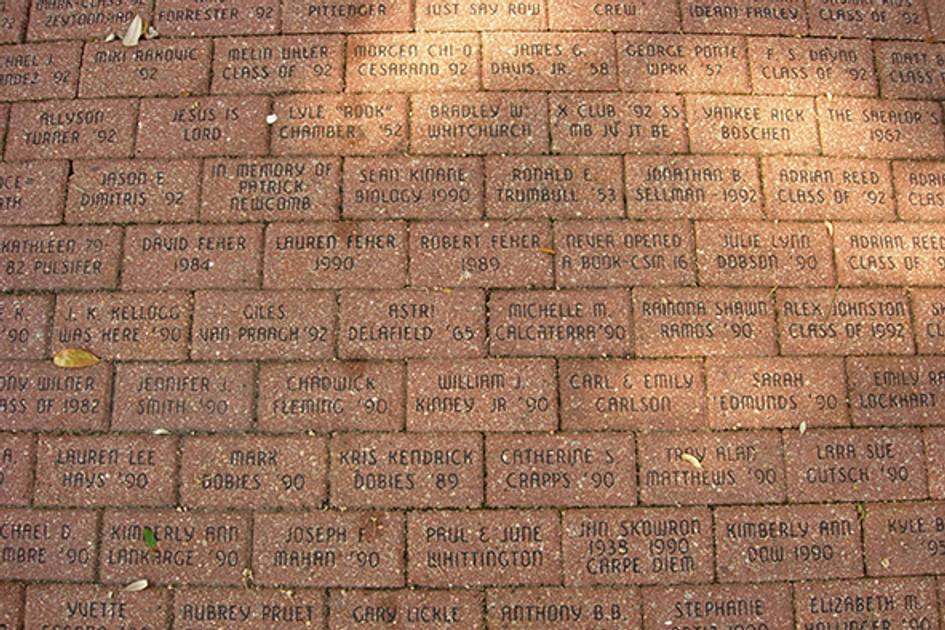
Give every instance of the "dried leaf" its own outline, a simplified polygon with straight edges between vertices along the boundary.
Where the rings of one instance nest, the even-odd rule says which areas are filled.
[[[154,429],[152,432],[153,435],[163,436],[164,435],[169,435],[170,433],[167,429],[159,428],[158,429]]]
[[[274,124],[278,119],[278,116],[275,114],[268,114],[266,118],[266,123],[270,125]]]
[[[541,247],[540,246],[539,251],[546,254],[552,255],[556,254],[556,250],[552,248],[546,247]]]
[[[829,235],[833,237],[834,229],[833,224],[829,221],[824,221],[825,225]]]
[[[149,584],[148,580],[144,579],[140,579],[127,584],[121,591],[128,592],[136,592],[141,591],[147,588]]]
[[[880,563],[884,569],[888,569],[890,565],[890,562],[888,558],[882,558],[880,562]]]
[[[703,467],[699,459],[693,455],[688,453],[684,453],[680,456],[682,460],[688,463],[697,469],[701,470]]]
[[[122,44],[127,47],[133,47],[137,45],[141,37],[146,30],[143,18],[139,15],[136,15],[130,24],[125,34],[122,38]]]
[[[143,532],[143,537],[144,541],[148,547],[152,550],[157,550],[157,541],[154,533],[152,529],[148,527],[144,527]]]
[[[117,36],[114,32],[110,32],[104,39],[104,42],[108,43],[109,42],[114,41],[117,37]]]
[[[157,38],[159,36],[159,32],[152,26],[148,24],[144,37],[148,40]]]
[[[53,360],[55,366],[63,368],[82,368],[97,365],[100,361],[99,357],[86,350],[78,348],[66,348],[55,353]]]
[[[807,429],[807,425],[806,421],[801,421],[799,425],[799,431],[801,435],[805,434]]]

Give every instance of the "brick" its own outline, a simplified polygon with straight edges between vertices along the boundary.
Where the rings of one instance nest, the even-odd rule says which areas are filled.
[[[741,219],[756,219],[762,216],[762,194],[757,162],[753,157],[685,155],[667,155],[663,156],[636,156],[626,161],[626,188],[628,213],[631,217],[658,219],[691,218]]]
[[[680,0],[683,32],[706,32],[793,35],[805,35],[807,31],[806,11],[802,0],[763,0],[759,2],[752,0]]]
[[[939,284],[945,267],[945,224],[914,223],[865,223],[845,224],[835,226],[834,242],[840,284],[848,286],[893,285],[926,286]]]
[[[331,356],[335,340],[335,301],[332,293],[321,291],[215,291],[198,291],[195,295],[194,321],[192,331],[192,357],[196,359],[236,359],[248,360],[271,359],[311,359]]]
[[[945,172],[941,171],[938,162],[904,161],[893,161],[892,165],[899,216],[906,221],[945,221]]]
[[[30,502],[31,490],[33,479],[33,468],[36,456],[36,443],[33,435],[23,434],[1,434],[0,439],[0,504],[9,505],[26,505]],[[0,629],[4,628],[2,615],[0,615]],[[3,602],[3,592],[0,590],[0,602]]]
[[[877,37],[902,39],[906,38],[917,39],[925,36],[929,32],[923,0],[910,0],[894,7],[886,5],[839,6],[827,0],[809,0],[809,17],[811,34],[833,37]]]
[[[211,44],[209,39],[176,39],[141,40],[134,48],[125,47],[120,41],[107,42],[99,41],[89,42],[85,47],[82,62],[82,73],[79,85],[79,95],[83,97],[183,95],[188,94],[206,94],[209,86],[208,70],[210,62]]]
[[[256,513],[254,519],[254,539],[253,564],[256,582],[265,585],[334,586],[357,587],[395,587],[404,585],[404,517],[402,513],[361,511],[353,512],[322,511],[296,514],[289,513],[275,514]]]
[[[633,336],[629,292],[624,289],[605,289],[593,290],[570,289],[549,291],[513,291],[493,292],[489,305],[489,354],[508,355],[565,355],[586,356],[627,355],[633,351]]]
[[[0,400],[0,416],[5,430],[102,430],[106,428],[111,377],[109,366],[102,364],[82,369],[79,373],[65,374],[50,362],[16,362],[8,361],[0,364],[0,382],[3,388]]]
[[[9,124],[12,131],[6,145],[5,160],[33,160],[78,159],[102,157],[129,157],[132,151],[137,103],[132,100],[109,99],[105,100],[85,99],[81,100],[15,103],[10,107]]]
[[[714,428],[796,428],[802,420],[812,427],[824,425],[828,426],[848,424],[844,367],[841,359],[830,357],[768,357],[764,358],[709,358],[706,365],[709,425]]]
[[[382,158],[358,157],[347,158],[344,163],[342,188],[344,217],[367,219],[398,218],[427,219],[474,219],[480,216],[483,205],[483,167],[479,158],[391,156]]]
[[[406,427],[410,431],[497,431],[554,430],[557,425],[557,404],[554,363],[551,359],[530,359],[410,360],[407,367]]]
[[[562,540],[564,559],[564,581],[566,586],[586,586],[602,584],[626,585],[683,581],[692,582],[711,580],[713,575],[711,514],[707,508],[624,508],[626,509],[569,510],[564,512]]]
[[[95,559],[97,550],[96,537],[97,512],[84,510],[35,510],[27,508],[0,508],[0,527],[11,532],[15,528],[23,533],[17,537],[11,537],[4,541],[4,551],[0,564],[5,580],[31,580],[85,581],[93,579]]]
[[[404,222],[344,222],[325,223],[281,223],[268,226],[266,231],[265,260],[263,271],[263,285],[270,288],[402,288],[407,282],[407,255],[406,228]]]
[[[341,163],[339,158],[257,158],[230,160],[205,160],[202,177],[200,214],[202,221],[279,221],[333,219],[337,218],[340,199],[339,187]]]
[[[404,368],[397,363],[328,361],[317,363],[264,364],[260,366],[257,420],[260,430],[277,432],[311,430],[325,432],[338,430],[395,431],[403,428]]]
[[[817,103],[824,154],[876,158],[915,158],[942,157],[945,153],[945,136],[943,136],[942,111],[938,103],[926,101],[895,101],[879,99],[861,99],[833,98],[829,100],[819,96]]]
[[[926,467],[929,490],[929,496],[934,499],[940,499],[945,498],[945,472],[939,464],[945,456],[945,428],[927,428],[922,430],[922,437],[924,445],[925,467]]]
[[[491,585],[499,586],[556,584],[560,581],[562,562],[559,541],[561,529],[558,516],[553,510],[478,510],[474,511],[460,511],[408,512],[407,517],[407,539],[410,552],[407,571],[409,584],[418,586],[449,587],[459,584],[467,587]],[[504,565],[495,562],[503,558]]]
[[[764,173],[766,208],[769,217],[787,220],[892,220],[896,217],[889,163],[881,160],[860,160],[814,157],[789,157],[773,156],[762,159],[762,169]]]
[[[473,289],[443,291],[415,289],[380,291],[342,291],[340,295],[340,308],[339,357],[346,358],[388,359],[401,358],[469,358],[482,356],[485,349],[485,306],[483,292]]]
[[[420,31],[473,31],[516,30],[520,31],[543,30],[547,21],[544,2],[533,1],[506,3],[473,3],[461,4],[446,2],[439,0],[418,0],[416,4],[416,28]]]
[[[3,76],[4,98],[11,101],[68,98],[75,98],[79,76],[79,66],[82,46],[80,42],[59,42],[47,44],[36,43],[0,46],[0,63],[6,72]]]
[[[267,152],[269,132],[266,120],[269,107],[269,98],[260,96],[235,96],[231,97],[163,98],[144,99],[141,106],[136,149],[137,156],[157,158],[199,157],[223,155],[261,155]]]
[[[7,43],[14,43],[22,40],[23,34],[27,20],[27,16],[29,8],[29,0],[11,0],[0,7],[0,42]]]
[[[593,359],[583,360],[561,359],[559,367],[559,385],[562,428],[566,430],[633,430],[700,428],[704,426],[705,401],[705,386],[700,363],[693,360],[601,360]]]
[[[646,504],[675,505],[743,503],[779,503],[785,500],[785,476],[780,436],[776,431],[752,431],[748,432],[667,432],[641,433],[638,441],[640,476],[640,501]],[[690,455],[698,460],[700,467],[683,459],[682,454]]]
[[[25,616],[26,628],[96,628],[100,630],[118,630],[122,628],[165,628],[170,616],[169,594],[162,589],[152,589],[138,593],[130,593],[100,585],[29,584],[26,591]]]
[[[220,38],[214,41],[212,92],[225,94],[307,92],[341,92],[343,83],[344,39],[339,35],[326,35],[315,38],[303,36],[288,36]]]
[[[255,225],[221,225],[181,224],[183,225],[130,226],[126,229],[123,264],[122,287],[126,289],[190,289],[213,288],[250,288],[258,285],[262,251],[262,227]]]
[[[732,36],[715,36],[638,33],[620,33],[617,39],[617,59],[620,77],[620,89],[632,92],[690,92],[745,93],[751,91],[744,38]]]
[[[19,584],[10,582],[8,583],[0,584],[0,630],[14,630],[21,627],[23,598],[23,586]]]
[[[122,223],[155,222],[170,223],[197,219],[197,203],[199,180],[199,162],[191,160],[121,160],[95,161],[75,160],[69,181],[67,202],[65,208],[66,223]]]
[[[79,293],[58,295],[53,323],[53,347],[57,350],[64,347],[84,347],[104,359],[157,359],[170,360],[187,358],[188,326],[191,318],[192,306],[190,295],[182,292],[130,293]]]
[[[622,164],[619,156],[486,156],[485,161],[486,183],[486,212],[488,217],[507,218],[547,217],[554,218],[598,218],[623,216],[623,190],[620,184]]]
[[[938,289],[918,289],[911,292],[915,331],[917,345],[919,353],[930,354],[945,353],[945,291]]]
[[[455,625],[470,630],[480,630],[484,629],[482,615],[482,594],[470,591],[419,590],[371,591],[351,590],[335,590],[330,593],[329,606],[330,614],[328,627],[332,630],[382,630],[392,625],[407,630]]]
[[[147,430],[164,429],[172,431],[228,431],[248,429],[252,418],[254,371],[250,364],[213,364],[123,363],[116,366],[114,397],[111,424],[113,430]]]
[[[43,163],[36,162],[16,163],[0,163],[0,223],[7,225],[21,225],[54,224],[60,222],[63,214],[64,198],[63,193],[69,169],[68,161]]]
[[[544,221],[510,221],[484,221],[458,222],[437,221],[412,223],[410,227],[410,285],[415,286],[442,287],[464,286],[493,287],[550,287],[553,283],[553,257],[551,225]]]
[[[694,356],[775,354],[775,317],[770,293],[767,289],[736,288],[635,288],[633,292],[634,328],[637,351],[640,356]]]
[[[912,328],[910,323],[908,299],[902,291],[891,289],[778,289],[777,294],[781,351],[784,355],[813,354],[910,354],[913,350]]]
[[[104,38],[107,33],[124,33],[136,14],[146,18],[151,16],[152,0],[117,0],[106,5],[90,5],[77,7],[73,4],[64,3],[58,4],[54,3],[32,2],[27,31],[27,40],[72,39],[91,39]]]
[[[185,437],[182,441],[180,484],[180,503],[186,507],[211,508],[319,508],[326,497],[327,440],[319,437],[258,437],[213,435],[204,437]]]
[[[926,3],[926,7],[928,12],[931,31],[931,37],[935,40],[940,41],[945,40],[945,7],[935,2]]]
[[[520,33],[483,33],[482,67],[483,88],[487,90],[566,90],[578,87],[583,90],[595,91],[612,90],[617,88],[617,71],[614,37],[611,33],[569,33],[563,32],[541,33]]]
[[[6,135],[7,124],[9,117],[10,108],[9,104],[3,103],[5,104],[0,104],[0,143],[3,143]]]
[[[213,624],[224,622],[227,628],[235,628],[241,630],[267,630],[277,624],[287,630],[303,630],[323,627],[325,616],[325,597],[322,591],[306,589],[287,591],[277,591],[273,589],[258,589],[186,588],[174,590],[174,630],[187,630],[207,627],[203,623]]]
[[[403,92],[475,90],[479,88],[480,64],[479,37],[475,34],[446,34],[397,33],[385,34],[350,35],[347,41],[345,89],[356,92]]]
[[[306,94],[281,96],[274,98],[273,111],[278,120],[272,126],[272,155],[296,155],[301,154],[334,156],[341,155],[393,153],[405,149],[407,142],[407,101],[404,95],[387,94],[382,96],[367,94]]]
[[[46,356],[46,347],[51,333],[50,326],[54,305],[53,295],[2,295],[0,299],[0,357],[11,359],[38,359]]]
[[[114,288],[117,280],[121,240],[121,229],[110,227],[79,227],[51,226],[47,227],[29,227],[5,228],[0,244],[0,251],[5,252],[0,261],[0,266],[3,270],[3,284],[5,289],[49,289],[72,288],[78,282],[85,288]]]
[[[164,36],[178,36],[183,37],[273,33],[279,30],[280,12],[279,3],[274,0],[221,0],[212,6],[204,6],[197,0],[155,0],[154,23],[156,29]]]
[[[602,433],[592,434],[582,433],[546,435],[518,433],[486,435],[487,505],[496,507],[557,506],[614,506],[635,505],[637,501],[635,439],[632,433]]]
[[[181,512],[173,510],[114,510],[106,509],[103,517],[100,560],[100,578],[103,583],[126,583],[138,579],[148,579],[152,584],[197,584],[238,585],[249,562],[251,522],[248,514],[214,512]],[[157,544],[152,550],[143,540],[145,526],[151,529]]]
[[[465,92],[467,93],[416,94],[411,97],[410,125],[411,151],[422,154],[448,154],[459,155],[540,153],[548,150],[548,113],[546,95],[520,92]]]
[[[732,507],[719,507],[715,511],[717,574],[720,582],[763,582],[777,580],[844,578],[861,576],[863,569],[860,546],[860,525],[854,506],[849,504],[811,505]]]
[[[648,587],[642,591],[644,630],[661,630],[671,627],[698,627],[702,624],[719,627],[733,626],[779,628],[791,627],[793,615],[790,590],[779,585],[753,584],[721,585],[723,584],[663,587]]]
[[[915,503],[870,503],[865,505],[864,532],[864,551],[867,575],[878,577],[937,573],[941,564],[942,548],[943,543],[940,534],[941,523],[945,517],[945,502],[919,502]]]
[[[677,153],[686,151],[685,116],[682,99],[677,95],[605,93],[587,94],[553,94],[549,96],[552,151],[570,153]]]
[[[832,286],[836,283],[834,274],[831,236],[824,225],[806,223],[718,222],[701,221],[695,224],[696,251],[700,283],[704,285],[771,286]]]
[[[759,37],[748,39],[748,55],[750,63],[753,92],[760,94],[813,95],[826,94],[856,96],[875,96],[877,92],[877,80],[874,72],[872,51],[868,40],[857,40]]]
[[[811,154],[819,152],[819,144],[813,99],[801,97],[770,96],[688,95],[685,100],[691,150],[698,153]]]
[[[945,357],[849,357],[847,361],[851,413],[854,425],[872,425],[895,426],[906,424],[945,424],[945,406],[940,404],[945,386]]]
[[[284,4],[282,28],[284,32],[320,33],[329,32],[346,33],[368,31],[401,31],[410,30],[413,24],[411,5],[407,0],[379,0],[375,2],[368,2],[360,0],[352,5],[341,0],[327,0],[319,2],[312,0],[290,0]]]
[[[632,0],[611,5],[603,4],[599,5],[589,4],[580,0],[548,0],[549,25],[551,29],[574,30],[632,31],[677,31],[680,24],[676,10],[666,10],[666,5],[654,0]]]
[[[36,484],[33,501],[39,505],[72,506],[87,507],[107,505],[166,505],[174,502],[176,460],[175,456],[176,442],[173,438],[153,436],[67,436],[49,437],[41,436],[36,447],[36,476],[41,482]]]
[[[841,626],[851,624],[892,628],[916,623],[931,628],[940,628],[937,618],[936,587],[931,578],[802,582],[794,585],[794,598],[798,626],[803,627],[818,627],[832,624]],[[847,602],[871,602],[876,602],[872,605],[848,607]]]
[[[483,502],[483,448],[481,435],[470,433],[437,433],[419,434],[370,432],[332,435],[330,446],[330,471],[331,505],[347,508],[373,507],[378,508],[425,508],[476,507]]]
[[[625,628],[638,628],[640,601],[637,591],[633,588],[521,588],[517,589],[489,589],[487,593],[487,605],[486,612],[490,628],[532,630],[567,628],[575,630],[619,630]]]
[[[945,46],[938,44],[911,42],[888,42],[876,41],[874,47],[882,95],[887,98],[915,98],[938,99],[945,97],[945,77],[940,68],[940,62],[945,64]]]

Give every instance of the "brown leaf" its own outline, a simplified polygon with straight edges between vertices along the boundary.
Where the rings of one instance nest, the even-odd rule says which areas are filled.
[[[701,462],[698,458],[691,454],[687,453],[683,453],[680,458],[697,469],[701,470],[703,467]]]
[[[86,350],[78,348],[67,348],[56,352],[53,359],[55,366],[63,368],[82,368],[97,365],[100,361],[99,357]]]

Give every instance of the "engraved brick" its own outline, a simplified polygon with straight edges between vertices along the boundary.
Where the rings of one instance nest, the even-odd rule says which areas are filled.
[[[623,190],[620,184],[622,163],[618,156],[523,156],[519,157],[487,156],[485,160],[486,182],[486,212],[489,217],[506,218],[540,217],[563,218],[598,218],[623,216]]]
[[[483,447],[481,435],[470,433],[437,433],[419,434],[371,432],[333,435],[330,444],[330,469],[331,505],[349,508],[355,507],[398,508],[411,507],[420,508],[477,507],[483,502]]]
[[[498,431],[553,430],[557,424],[557,399],[555,395],[554,362],[550,359],[503,359],[443,360],[410,360],[407,369],[407,429],[411,431]]]
[[[547,26],[546,10],[543,2],[535,1],[504,3],[452,3],[439,0],[418,0],[416,4],[416,29],[422,31],[473,31],[516,30],[521,31],[542,30]]]
[[[5,156],[7,160],[33,160],[76,159],[102,157],[129,157],[132,152],[137,105],[136,101],[115,99],[103,100],[82,100],[15,103],[10,107],[9,122],[11,132],[7,140]]]
[[[256,582],[265,585],[335,586],[356,587],[396,587],[404,584],[404,518],[403,513],[359,511],[344,512],[322,511],[297,514],[255,514],[253,564]]]
[[[817,103],[824,154],[876,158],[920,158],[945,156],[945,137],[942,124],[942,111],[939,103],[924,101],[898,101],[875,99],[824,98],[819,96]]]
[[[54,307],[54,299],[52,295],[2,295],[0,299],[0,357],[12,359],[34,359],[43,358],[46,354],[46,348],[50,335],[50,323]]]
[[[27,32],[27,40],[74,39],[91,39],[103,38],[109,33],[124,33],[136,14],[150,19],[153,0],[117,0],[106,5],[78,7],[74,4],[64,3],[60,4],[32,1]]]
[[[53,346],[55,350],[67,347],[84,347],[104,359],[157,359],[170,360],[187,358],[188,330],[191,317],[192,305],[190,295],[184,292],[130,293],[78,293],[58,295],[53,323]]]
[[[0,223],[5,225],[50,224],[60,223],[63,214],[64,198],[63,193],[69,169],[68,162],[53,162],[0,163]]]
[[[945,223],[938,224],[920,223],[911,224],[901,223],[842,223],[835,227],[834,241],[840,284],[848,286],[891,285],[926,286],[940,284],[942,275],[945,270]]]
[[[521,434],[486,435],[487,501],[489,506],[504,507],[551,506],[623,506],[637,504],[636,459],[633,433],[561,434],[551,435]]]
[[[404,31],[412,29],[413,21],[411,3],[407,0],[379,0],[375,2],[368,2],[360,0],[352,5],[341,0],[327,0],[319,3],[314,0],[289,0],[284,4],[282,28],[283,32],[320,33],[329,32],[346,33],[368,31]]]
[[[165,628],[170,616],[169,593],[161,589],[152,589],[138,593],[125,593],[120,590],[100,585],[29,584],[26,591],[25,629],[92,627],[102,630],[118,630],[122,628]]]
[[[796,428],[802,420],[811,426],[848,424],[844,367],[841,359],[830,357],[789,358],[769,357],[765,358],[727,358],[709,359],[706,364],[709,425],[714,428]]]
[[[95,223],[178,222],[196,219],[199,178],[199,163],[195,161],[132,160],[98,161],[75,160],[69,182],[65,219],[67,223]]]
[[[770,291],[765,289],[738,288],[635,288],[633,292],[634,327],[637,351],[642,356],[756,355],[775,353],[775,318]]]
[[[705,386],[700,363],[694,360],[583,360],[561,359],[559,369],[559,389],[561,400],[562,428],[566,430],[651,429],[669,429],[700,428],[704,426]]]
[[[248,360],[271,359],[305,359],[324,358],[332,355],[335,336],[335,298],[330,292],[320,291],[198,291],[195,295],[194,321],[192,331],[192,356],[196,359],[239,359]]]
[[[932,628],[939,628],[936,612],[936,587],[931,578],[802,582],[794,585],[794,598],[798,627],[818,627],[824,624],[844,625],[853,624],[893,628],[917,623]],[[845,602],[871,602],[876,602],[872,605],[848,607]]]
[[[938,99],[945,98],[945,75],[940,67],[945,63],[945,46],[938,44],[911,42],[888,42],[876,41],[874,46],[882,95],[887,98],[915,98]]]
[[[609,33],[538,33],[520,33],[483,33],[482,67],[483,88],[489,90],[566,90],[576,88],[592,91],[611,90],[617,87],[617,71],[613,35]]]
[[[3,270],[2,281],[4,289],[49,289],[74,288],[77,282],[85,288],[114,288],[117,280],[121,240],[121,229],[112,227],[79,227],[51,226],[47,227],[29,227],[5,228],[0,239],[0,250],[5,252],[0,259],[0,266]]]
[[[407,140],[407,103],[405,95],[317,94],[277,96],[273,104],[273,112],[278,118],[272,126],[272,155],[295,155],[300,154],[336,156],[341,155],[391,153],[405,149]]]
[[[276,624],[286,630],[304,630],[323,627],[325,616],[325,597],[323,591],[311,589],[296,589],[289,591],[255,588],[251,589],[241,588],[226,589],[216,588],[186,588],[174,590],[174,630],[194,630],[207,627],[199,624],[225,622],[227,628],[239,630],[269,630]],[[212,614],[221,611],[226,616],[215,622]]]
[[[81,54],[81,42],[61,42],[45,44],[35,43],[0,46],[0,65],[5,68],[4,99],[9,101],[66,98],[75,98],[79,77],[79,66]]]
[[[287,36],[224,38],[215,39],[212,92],[217,93],[232,94],[239,93],[341,92],[343,82],[344,43],[341,35],[326,35],[315,38],[304,36]]]
[[[480,64],[479,37],[475,34],[444,34],[399,33],[389,34],[350,35],[347,40],[345,87],[350,92],[402,92],[475,90],[479,88]]]
[[[869,41],[861,40],[762,37],[748,39],[748,53],[751,69],[753,92],[761,94],[809,95],[827,94],[857,96],[875,96],[877,92],[877,83],[872,61],[872,52]]]
[[[809,0],[809,17],[811,34],[833,37],[878,37],[903,39],[907,38],[916,39],[926,36],[928,29],[924,0],[910,0],[895,6],[885,5],[846,6],[833,4],[830,0]]]
[[[751,92],[744,37],[637,33],[620,33],[617,39],[617,59],[619,67],[621,89],[625,91],[680,92],[687,91],[731,93]]]
[[[327,495],[326,483],[327,447],[326,439],[311,436],[295,437],[254,437],[213,435],[205,437],[184,437],[181,444],[180,503],[187,507],[230,508],[319,508]]]
[[[894,426],[908,424],[945,424],[945,406],[941,403],[945,390],[945,357],[930,356],[926,357],[849,357],[847,363],[851,416],[855,425],[871,425]]]
[[[501,287],[550,287],[553,282],[553,263],[551,227],[547,221],[502,221],[448,222],[414,222],[410,228],[410,285],[415,286],[443,287],[464,286]]]
[[[564,581],[567,586],[586,586],[602,584],[618,584],[622,585],[684,581],[693,582],[711,580],[713,575],[712,546],[712,518],[707,508],[628,508],[604,510],[569,510],[564,512],[562,540],[564,559]]]
[[[0,528],[11,532],[15,528],[25,533],[20,536],[6,540],[3,547],[7,550],[0,561],[0,567],[6,580],[31,580],[85,581],[93,579],[95,566],[98,512],[88,510],[36,510],[25,508],[0,509]]]
[[[280,6],[276,0],[220,0],[212,6],[203,5],[197,0],[155,0],[154,19],[155,28],[164,36],[179,36],[183,37],[273,33],[279,30]]]
[[[401,364],[381,362],[349,362],[329,361],[316,363],[262,364],[259,373],[258,425],[261,430],[277,432],[311,430],[325,432],[337,430],[394,431],[403,428],[404,368]]]
[[[633,31],[676,31],[680,25],[676,10],[666,10],[666,5],[656,0],[631,0],[614,5],[600,5],[588,4],[582,0],[548,0],[549,25],[551,29],[574,30]]]
[[[493,292],[489,305],[489,353],[501,355],[555,355],[586,356],[627,355],[633,351],[633,337],[629,291],[622,289],[604,289],[592,290],[571,289],[550,291],[511,291]]]
[[[266,121],[269,105],[268,97],[235,96],[230,97],[170,98],[152,98],[143,100],[139,119],[136,152],[138,156],[168,158],[225,155],[261,155],[267,152],[269,130]]]
[[[788,35],[805,35],[807,31],[806,11],[802,0],[680,0],[683,31],[688,32],[709,32]]]
[[[406,289],[382,291],[342,291],[340,297],[339,357],[344,358],[362,358],[377,359],[442,357],[467,358],[482,356],[485,349],[485,313],[484,294],[479,290],[467,289],[444,292],[436,290]]]
[[[482,610],[482,594],[471,591],[394,590],[387,591],[334,590],[330,594],[330,630],[384,630],[392,625],[405,630],[414,630],[438,626],[444,627],[452,625],[471,630],[483,630]],[[376,611],[381,614],[373,614],[369,611]]]
[[[577,94],[553,94],[549,96],[552,151],[567,153],[684,153],[688,145],[685,130],[685,113],[681,97],[674,95],[609,93]]]
[[[784,153],[807,154],[818,153],[819,147],[816,118],[813,99],[801,97],[688,95],[685,99],[691,149],[695,153],[752,153],[761,154]]]
[[[177,364],[157,363],[123,363],[116,367],[114,398],[111,428],[117,430],[238,431],[248,429],[252,418],[254,371],[250,364],[192,363]]]
[[[210,39],[184,39],[178,40],[162,39],[142,40],[133,48],[126,47],[119,41],[107,42],[97,41],[86,44],[82,64],[82,75],[79,84],[79,96],[86,97],[182,95],[187,94],[205,94],[209,88]]]
[[[626,160],[626,187],[628,214],[632,217],[660,219],[685,218],[748,219],[762,218],[762,197],[757,162],[753,157],[720,156],[670,155],[664,156],[636,156]]]
[[[0,630],[14,630],[21,627],[23,597],[23,585],[16,583],[11,582],[0,584]],[[6,14],[2,19],[6,19]]]
[[[924,445],[925,463],[929,489],[929,496],[934,499],[940,499],[945,498],[945,471],[940,464],[945,456],[945,428],[928,428],[922,430],[922,437]]]
[[[642,503],[668,505],[746,503],[779,503],[785,500],[785,478],[780,437],[776,431],[752,431],[748,432],[665,432],[641,433],[638,440],[640,475],[640,499]],[[698,465],[682,458],[685,453],[698,460]]]
[[[36,454],[36,443],[33,435],[23,434],[7,434],[0,435],[0,504],[9,505],[27,505],[30,501],[33,472]],[[2,613],[0,615],[0,629],[4,629]],[[3,594],[0,590],[0,603],[3,603]]]
[[[27,21],[27,16],[30,4],[29,0],[11,0],[0,7],[0,42],[7,43],[21,42]]]
[[[908,299],[903,291],[892,289],[778,289],[777,294],[781,350],[784,355],[811,354],[909,354],[913,351],[912,327],[910,323]]]
[[[326,223],[278,223],[267,226],[263,278],[264,286],[272,288],[401,288],[407,283],[407,253],[406,230],[404,222],[358,222],[346,221]]]
[[[133,580],[146,579],[153,584],[198,584],[239,585],[245,568],[249,566],[251,522],[249,514],[214,512],[182,512],[169,510],[105,510],[102,523],[100,566],[100,578],[103,583],[127,583]],[[151,529],[157,546],[151,549],[144,541],[144,531],[146,527]]]
[[[715,530],[718,579],[722,582],[763,582],[777,580],[840,578],[861,576],[863,571],[860,544],[860,524],[854,506],[850,504],[812,505],[733,507],[720,507],[715,510]]]
[[[719,627],[740,625],[771,628],[780,627],[791,627],[793,614],[790,591],[780,585],[750,584],[726,585],[715,584],[666,587],[649,587],[642,590],[643,612],[643,629],[648,630],[664,630],[671,627],[697,627],[701,624]],[[725,602],[725,606],[718,606],[718,602]]]
[[[550,628],[568,628],[572,630],[620,630],[624,628],[638,628],[640,601],[636,588],[562,588],[488,589],[486,614],[491,628],[505,630],[512,628],[519,630],[546,630]]]
[[[769,216],[776,219],[797,220],[837,219],[842,220],[876,220],[895,219],[895,213],[889,163],[882,160],[860,160],[814,157],[788,157],[775,156],[762,159],[765,185],[766,209]]]
[[[205,160],[202,180],[201,219],[205,221],[260,221],[337,219],[339,202],[340,158],[257,158],[236,160]]]
[[[548,117],[546,95],[518,92],[466,92],[468,93],[416,94],[411,97],[410,134],[412,151],[423,154],[439,153],[466,155],[496,153],[503,154],[540,153],[548,150]]]
[[[174,503],[176,468],[175,454],[176,442],[174,438],[154,436],[40,436],[36,449],[36,475],[39,480],[34,491],[34,502],[39,505],[73,506],[86,507],[106,505],[161,505]]]
[[[926,3],[926,7],[928,12],[931,31],[931,37],[935,40],[940,41],[945,40],[945,6],[935,2]]]
[[[880,577],[906,575],[935,574],[940,570],[942,549],[940,528],[945,515],[945,502],[919,502],[915,503],[870,503],[865,505],[864,532],[864,551],[867,575]]]
[[[945,171],[941,171],[940,162],[902,161],[893,161],[892,165],[898,209],[901,218],[908,221],[945,221]]]
[[[919,289],[911,291],[915,330],[918,352],[926,354],[938,354],[945,353],[945,291],[938,289]]]
[[[384,218],[444,219],[472,219],[480,216],[483,205],[483,168],[480,159],[452,157],[403,157],[391,156],[382,158],[350,157],[344,161],[342,193],[343,197],[343,213],[345,218],[379,219]]]
[[[8,361],[0,364],[0,377],[6,385],[4,396],[0,400],[0,416],[5,430],[102,430],[106,428],[110,387],[110,366],[103,364],[88,367],[76,374],[62,374],[62,370],[49,362],[18,362]]]
[[[407,517],[407,544],[411,552],[408,561],[408,580],[411,585],[441,587],[457,585],[472,586],[496,585],[500,586],[558,584],[561,579],[562,559],[559,544],[561,530],[558,514],[551,510],[479,510],[470,511],[408,512]],[[494,566],[484,562],[488,554],[509,559],[509,566]]]

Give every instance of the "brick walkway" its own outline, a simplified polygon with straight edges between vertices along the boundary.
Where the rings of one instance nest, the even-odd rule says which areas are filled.
[[[421,629],[624,630],[939,629],[945,609],[945,352],[945,0],[505,0],[501,2],[366,0],[0,0],[0,508],[0,630]],[[160,36],[127,48],[119,41],[136,13],[150,19]],[[89,350],[102,361],[79,370],[55,367],[52,356],[67,347]],[[121,587],[144,577],[149,588],[127,593]]]

